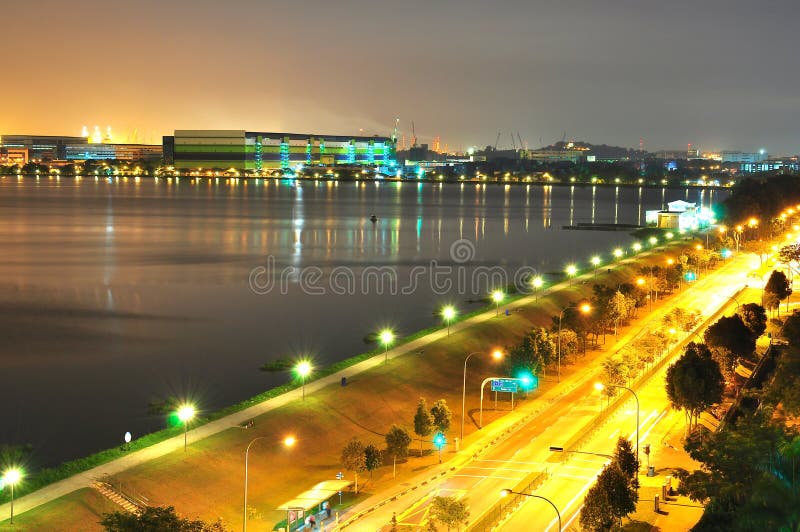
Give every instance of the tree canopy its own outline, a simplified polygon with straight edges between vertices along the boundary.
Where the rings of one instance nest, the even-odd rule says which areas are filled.
[[[146,507],[139,516],[126,511],[122,511],[105,514],[100,522],[107,532],[225,532],[226,528],[219,522],[209,524],[199,520],[192,520],[179,517],[176,513],[174,507]]]
[[[721,402],[724,386],[724,380],[718,362],[714,359],[706,344],[689,343],[681,357],[667,369],[666,382],[666,390],[668,398],[673,406],[685,411],[687,419],[687,429],[691,431],[693,419],[695,424],[701,413],[712,405]]]

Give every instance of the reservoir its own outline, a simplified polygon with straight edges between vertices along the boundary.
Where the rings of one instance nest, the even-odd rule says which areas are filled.
[[[279,358],[309,357],[318,368],[376,347],[364,338],[388,326],[401,336],[441,323],[436,311],[444,304],[453,304],[461,314],[476,310],[489,291],[537,275],[556,281],[569,263],[586,272],[593,254],[607,262],[617,245],[629,250],[634,241],[629,232],[562,230],[563,226],[585,223],[644,224],[645,210],[665,208],[667,202],[680,199],[708,207],[726,198],[727,191],[709,189],[392,182],[120,178],[1,178],[0,185],[0,444],[32,444],[31,467],[48,465],[121,444],[126,430],[137,436],[164,427],[164,417],[148,414],[148,404],[172,396],[193,399],[201,410],[216,410],[288,381],[287,374],[259,372],[261,364]]]

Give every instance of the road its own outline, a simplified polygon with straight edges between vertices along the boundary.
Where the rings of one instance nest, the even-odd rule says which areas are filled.
[[[549,468],[549,479],[537,490],[535,494],[551,499],[561,513],[563,529],[567,530],[576,524],[586,491],[592,486],[598,474],[609,460],[605,457],[576,453],[568,453],[567,461]],[[682,431],[683,413],[671,410],[665,391],[665,380],[667,363],[637,390],[640,404],[639,443],[642,474],[646,472],[647,457],[642,450],[649,442],[653,451],[650,457],[651,466],[657,464],[665,435],[679,423]],[[633,399],[627,401],[620,412],[609,420],[580,450],[600,454],[612,454],[618,437],[625,436],[635,445],[636,433],[635,417],[637,412]],[[500,529],[506,531],[531,530],[557,531],[557,519],[553,510],[546,502],[534,498],[523,502],[521,506]],[[695,308],[703,311],[705,317],[719,310],[719,297],[714,296],[715,287],[723,287],[728,276],[723,276],[699,294],[695,302]],[[724,300],[727,304],[722,305],[725,311],[735,310],[735,301]],[[679,345],[670,355],[674,360],[683,352]],[[735,283],[728,288],[736,288]]]
[[[555,477],[547,484],[558,487],[560,507],[569,508],[581,502],[580,487],[593,479],[603,462],[593,457],[578,458],[562,465],[553,464],[549,446],[562,444],[585,427],[600,411],[600,397],[593,386],[599,376],[601,360],[596,360],[585,370],[563,381],[559,398],[546,401],[535,399],[522,408],[542,411],[508,437],[502,440],[476,459],[467,456],[456,462],[454,471],[433,482],[421,498],[418,491],[389,501],[378,510],[357,521],[358,530],[379,530],[386,525],[394,513],[401,524],[416,526],[426,523],[430,500],[437,495],[451,495],[467,498],[472,519],[476,520],[498,500],[500,490],[513,487],[530,474],[545,470]],[[614,345],[613,351],[618,350],[638,334],[656,327],[666,312],[675,307],[701,310],[705,316],[711,315],[728,302],[731,295],[744,285],[752,260],[741,254],[712,275],[706,276],[634,327]],[[662,421],[656,405],[643,410],[641,434],[645,433],[655,421]],[[661,383],[653,384],[653,395],[662,404],[666,400]],[[507,417],[492,424],[501,426],[513,420]],[[536,501],[540,516],[549,514]],[[538,530],[529,526],[510,530]],[[636,428],[630,425],[629,430],[634,434]],[[468,449],[464,455],[473,454]]]

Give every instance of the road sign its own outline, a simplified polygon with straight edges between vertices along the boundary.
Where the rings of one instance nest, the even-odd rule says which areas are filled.
[[[516,379],[506,378],[501,378],[499,379],[492,379],[491,384],[491,390],[497,392],[505,392],[516,393],[518,390],[518,383]]]

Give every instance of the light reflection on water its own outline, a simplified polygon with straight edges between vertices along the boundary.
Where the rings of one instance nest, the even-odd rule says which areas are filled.
[[[215,409],[243,399],[284,381],[285,376],[261,373],[257,368],[269,359],[309,353],[322,365],[364,351],[363,336],[388,323],[404,335],[437,322],[433,311],[444,302],[454,302],[462,312],[471,310],[469,294],[437,296],[426,290],[391,298],[374,294],[343,296],[308,296],[293,286],[287,294],[254,295],[247,286],[248,273],[272,254],[279,266],[317,266],[327,271],[336,266],[390,265],[401,275],[432,260],[448,263],[451,243],[464,237],[476,243],[475,265],[529,266],[545,273],[561,271],[566,263],[608,253],[616,245],[631,242],[627,233],[563,231],[561,225],[589,222],[639,223],[647,211],[679,198],[707,205],[723,198],[720,191],[624,187],[393,183],[371,183],[169,179],[4,179],[0,180],[0,351],[0,443],[31,443],[38,449],[37,462],[51,462],[118,444],[128,429],[135,435],[161,427],[161,420],[147,416],[147,402],[171,395],[194,395],[203,408]],[[374,212],[379,222],[368,221]]]

